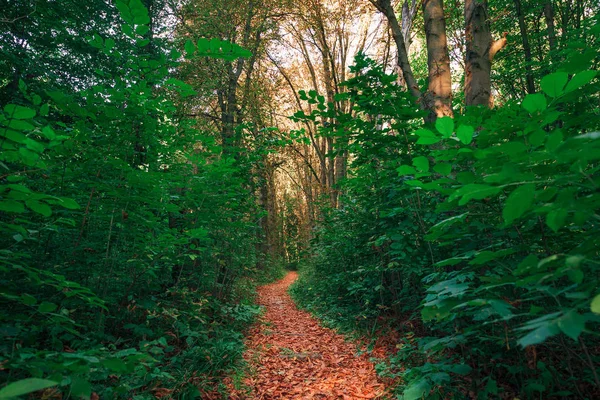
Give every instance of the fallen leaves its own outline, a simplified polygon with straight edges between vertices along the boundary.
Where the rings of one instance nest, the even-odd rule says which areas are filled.
[[[384,385],[378,381],[373,365],[365,355],[356,356],[356,346],[352,343],[346,342],[342,336],[327,328],[320,326],[315,318],[303,311],[298,310],[286,290],[297,277],[297,273],[291,272],[281,281],[259,288],[259,304],[265,306],[266,310],[261,322],[254,327],[250,333],[247,342],[248,350],[244,356],[254,373],[244,381],[244,385],[251,390],[236,390],[230,386],[230,399],[341,399],[345,400],[382,398],[385,390]]]

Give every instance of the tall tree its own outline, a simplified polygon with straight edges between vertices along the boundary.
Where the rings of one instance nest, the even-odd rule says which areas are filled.
[[[436,117],[453,116],[452,105],[452,86],[450,64],[446,32],[446,22],[444,12],[443,0],[424,0],[422,4],[424,19],[426,41],[427,45],[429,80],[427,92],[424,95],[424,100],[431,112],[428,120],[435,120]]]
[[[495,55],[500,49],[506,45],[506,37],[494,42],[492,38],[487,0],[465,0],[465,7],[464,11],[465,23],[466,48],[465,61],[465,81],[464,85],[465,93],[465,105],[482,105],[487,107],[491,106],[493,101],[491,91],[491,72],[492,62]]]
[[[523,49],[525,58],[526,66],[525,68],[526,72],[526,82],[527,92],[531,94],[535,92],[535,87],[533,73],[531,68],[533,60],[532,56],[530,43],[529,38],[529,33],[528,28],[525,21],[525,15],[522,6],[521,0],[513,0],[517,17]]]

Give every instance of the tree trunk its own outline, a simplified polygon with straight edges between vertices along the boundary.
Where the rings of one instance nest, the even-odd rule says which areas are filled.
[[[465,69],[465,104],[468,106],[481,106],[492,107],[491,82],[491,67],[494,56],[498,51],[506,45],[506,37],[492,43],[491,31],[488,14],[488,5],[486,0],[465,0],[465,22],[466,44]]]
[[[520,32],[525,56],[526,66],[525,65],[526,73],[526,80],[527,92],[531,94],[535,92],[535,87],[533,75],[531,70],[532,62],[531,48],[529,42],[528,33],[520,0],[514,0],[515,7],[517,15]]]
[[[401,20],[403,37],[406,51],[406,54],[409,54],[410,46],[412,42],[411,35],[414,18],[416,15],[417,8],[417,4],[416,0],[412,0],[409,6],[409,0],[405,0],[402,7],[402,16]]]
[[[397,49],[397,64],[409,92],[417,99],[421,98],[421,93],[409,63],[407,50],[402,29],[398,21],[392,6],[390,0],[372,0],[371,2],[378,10],[384,14],[389,24],[392,31],[392,36],[395,42]]]
[[[429,82],[428,90],[423,97],[428,109],[432,110],[428,120],[432,122],[438,117],[449,116],[453,116],[451,101],[452,101],[452,92],[450,62],[448,51],[446,32],[446,25],[443,4],[443,0],[424,0],[423,8],[428,58]]]
[[[544,5],[544,14],[547,27],[548,39],[550,50],[550,56],[553,61],[555,61],[555,57],[554,53],[557,49],[556,40],[555,26],[554,19],[555,19],[554,14],[554,10],[553,5],[551,1],[547,1]]]

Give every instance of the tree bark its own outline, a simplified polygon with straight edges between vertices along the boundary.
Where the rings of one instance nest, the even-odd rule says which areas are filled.
[[[530,94],[535,93],[535,87],[533,75],[531,71],[532,59],[531,48],[529,42],[528,33],[521,4],[521,0],[513,0],[515,5],[516,12],[523,46],[526,64],[526,82],[527,92]]]
[[[432,122],[438,117],[449,116],[453,116],[451,101],[452,101],[452,92],[450,62],[447,43],[446,30],[446,25],[444,13],[443,0],[423,0],[423,8],[427,48],[428,58],[429,82],[428,90],[424,96],[424,100],[431,111],[431,113],[428,119]]]
[[[491,82],[491,68],[493,59],[495,55],[500,49],[506,45],[506,37],[492,43],[491,29],[489,21],[488,10],[488,5],[486,0],[465,0],[465,22],[466,44],[465,67],[465,104],[468,106],[481,106],[492,107]]]
[[[556,40],[555,26],[554,19],[555,21],[553,3],[549,0],[544,3],[544,14],[547,27],[548,40],[549,44],[550,52],[550,56],[553,61],[555,61],[554,53],[557,49]]]
[[[410,46],[412,42],[411,34],[414,18],[416,15],[417,8],[417,4],[416,0],[412,0],[409,6],[409,0],[405,0],[402,7],[402,16],[401,20],[403,37],[407,54],[409,54]]]

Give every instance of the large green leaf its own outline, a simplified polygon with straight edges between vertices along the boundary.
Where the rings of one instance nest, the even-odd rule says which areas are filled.
[[[559,333],[559,329],[557,325],[552,321],[545,321],[547,322],[533,330],[529,333],[516,342],[523,347],[525,347],[542,343],[547,339]]]
[[[33,211],[46,217],[48,217],[52,215],[52,209],[46,204],[36,200],[27,200],[26,203],[27,207],[31,209]]]
[[[191,40],[187,40],[185,43],[184,47],[186,54],[187,52],[187,57],[190,57],[194,55],[196,48],[194,44]]]
[[[578,89],[591,81],[596,75],[598,71],[586,70],[587,71],[582,71],[578,73],[574,76],[572,78],[567,85],[565,89],[565,93],[568,93]]]
[[[58,385],[58,382],[53,381],[44,379],[33,378],[29,378],[14,382],[9,384],[0,390],[0,400],[5,400],[14,399],[20,396],[28,394],[33,392],[51,387]]]
[[[38,308],[38,311],[42,313],[47,313],[54,312],[58,307],[56,304],[44,301],[44,302],[41,303]]]
[[[568,211],[565,208],[559,207],[549,212],[546,216],[546,224],[555,232],[556,232],[565,225],[566,219],[568,215]]]
[[[417,141],[417,144],[421,144],[426,145],[438,143],[438,142],[442,139],[437,136],[431,131],[427,129],[420,129],[415,132],[415,134],[420,137]]]
[[[450,117],[445,117],[437,118],[436,121],[435,125],[438,132],[442,134],[443,137],[447,138],[451,136],[454,130],[454,120]]]
[[[434,171],[440,174],[445,176],[450,175],[451,171],[452,173],[452,168],[451,164],[445,163],[437,163],[433,168]]]
[[[415,167],[421,172],[428,172],[430,167],[429,162],[427,158],[423,156],[421,156],[413,158],[412,162]]]
[[[451,201],[459,197],[462,197],[460,201],[459,200],[459,205],[467,204],[470,200],[474,199],[479,200],[493,196],[499,193],[501,189],[493,186],[481,184],[467,184],[450,195],[449,200]]]
[[[6,212],[19,213],[23,213],[25,210],[24,204],[21,202],[13,200],[7,200],[9,199],[0,201],[0,211]]]
[[[471,143],[473,138],[474,130],[475,129],[471,126],[467,125],[460,125],[457,130],[456,134],[459,139],[462,143],[467,145]]]
[[[568,336],[572,339],[576,341],[585,328],[586,319],[581,315],[575,311],[571,311],[558,320],[558,326],[562,332]]]
[[[69,209],[78,209],[81,207],[80,206],[77,202],[72,199],[63,197],[63,198],[59,199],[61,200],[59,204],[63,207]]]
[[[403,165],[397,168],[398,175],[402,176],[405,175],[412,175],[416,173],[416,171],[414,167],[406,165]]]
[[[524,108],[530,113],[534,113],[543,111],[546,109],[547,105],[546,97],[540,93],[536,93],[534,94],[528,94],[524,99],[522,103],[523,108]]]
[[[421,399],[428,393],[431,388],[429,381],[425,378],[422,378],[416,382],[412,383],[404,390],[403,395],[403,400],[416,400]]]
[[[567,83],[568,79],[568,74],[565,72],[556,72],[545,76],[541,81],[540,85],[543,91],[549,96],[554,98],[558,97],[564,93],[564,88]]]
[[[532,205],[535,198],[535,184],[524,184],[513,191],[508,197],[505,203],[504,208],[502,213],[504,221],[509,224],[523,215]]]
[[[36,113],[33,109],[26,107],[18,105],[13,104],[9,104],[4,107],[4,111],[7,113],[9,118],[22,120],[23,119],[30,119],[35,117]]]

